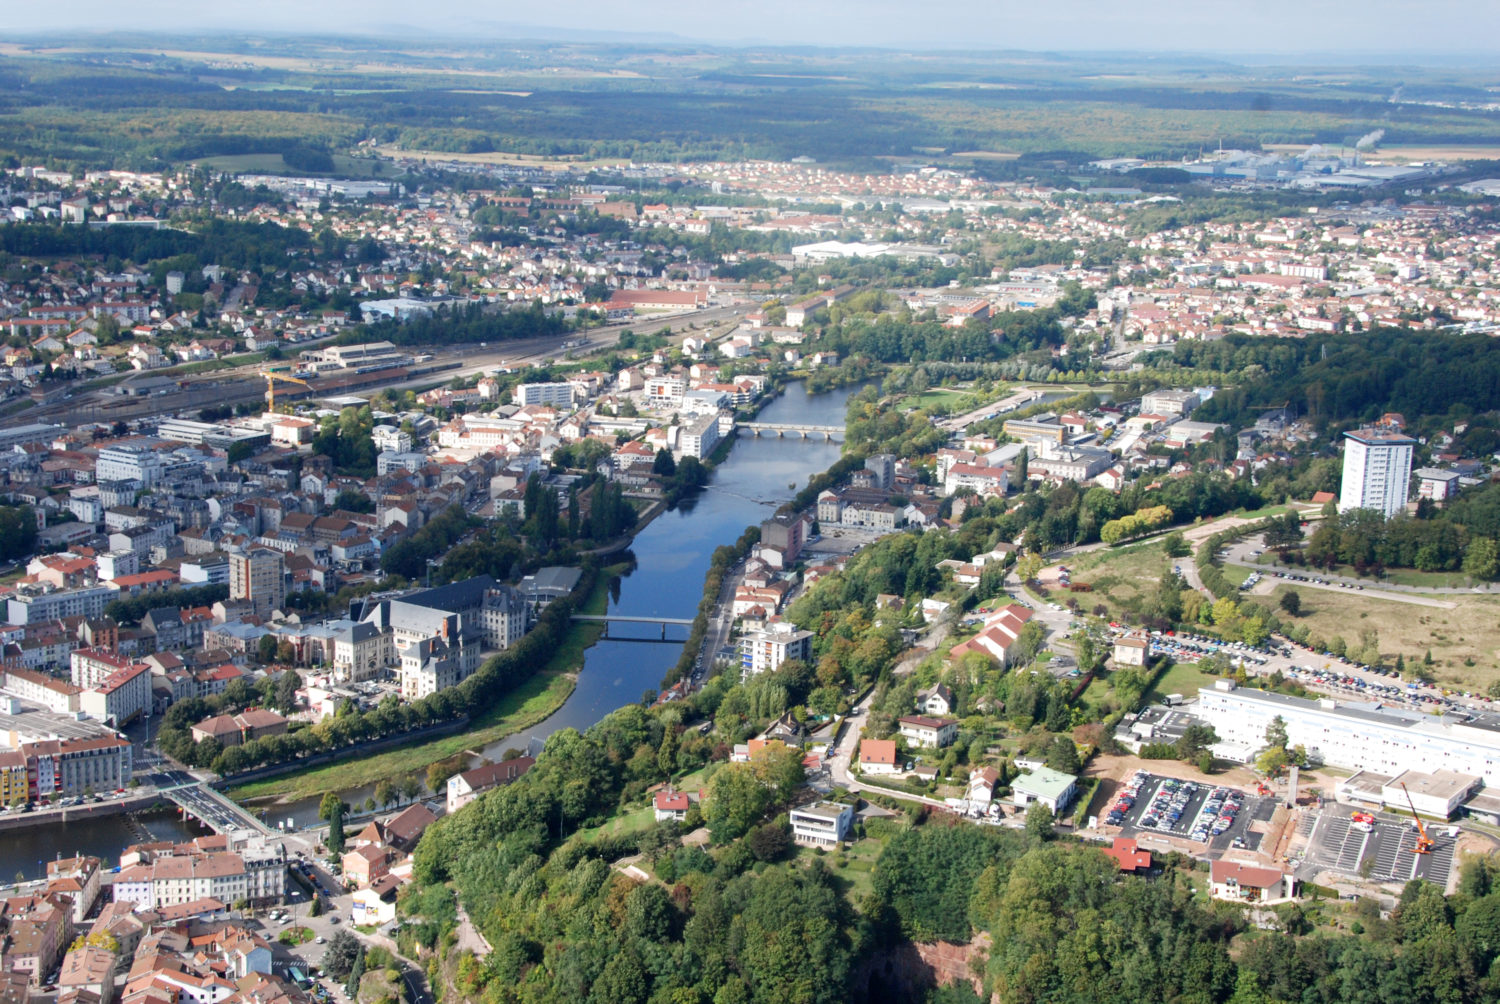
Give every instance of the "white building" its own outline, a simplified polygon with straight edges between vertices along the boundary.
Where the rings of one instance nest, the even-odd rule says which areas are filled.
[[[849,839],[852,829],[854,811],[852,806],[822,802],[792,810],[789,818],[794,841],[798,846],[832,848]]]
[[[808,660],[811,652],[812,631],[798,630],[792,623],[777,621],[746,634],[740,641],[742,672],[746,677],[765,672],[775,670],[788,660]]]
[[[160,479],[166,464],[157,452],[141,448],[117,446],[104,448],[99,452],[95,469],[95,479],[100,482],[117,481],[139,481],[145,489],[151,489]]]
[[[1360,430],[1346,434],[1341,493],[1339,511],[1361,508],[1375,509],[1388,517],[1404,508],[1407,502],[1415,440],[1402,434],[1378,430]]]
[[[720,442],[720,429],[717,413],[698,417],[679,428],[679,453],[682,457],[691,456],[701,460],[709,456]]]
[[[1310,757],[1334,767],[1391,776],[1410,770],[1447,771],[1481,778],[1486,786],[1500,785],[1500,714],[1472,713],[1436,716],[1416,711],[1361,703],[1347,704],[1330,699],[1310,700],[1235,686],[1232,680],[1219,680],[1213,688],[1200,688],[1197,716],[1213,727],[1223,743],[1249,750],[1264,748],[1266,728],[1277,715],[1285,722],[1289,745],[1304,747]]]
[[[7,616],[9,623],[16,625],[34,624],[78,615],[90,619],[99,617],[107,604],[118,596],[118,592],[106,583],[72,590],[56,590],[44,587],[27,586],[8,599]]]
[[[1024,808],[1034,802],[1042,803],[1055,814],[1065,809],[1076,791],[1076,777],[1041,766],[1018,776],[1012,783],[1012,797],[1015,805]]]
[[[1171,389],[1163,389],[1146,393],[1141,400],[1141,413],[1165,416],[1185,416],[1195,409],[1200,402],[1198,395],[1190,391]]]
[[[574,396],[574,386],[566,382],[521,383],[512,389],[513,404],[521,407],[537,405],[546,406],[567,410],[572,408]]]

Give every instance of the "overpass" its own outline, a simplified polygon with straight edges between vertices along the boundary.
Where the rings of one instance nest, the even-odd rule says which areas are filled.
[[[668,625],[690,627],[694,623],[693,619],[666,617],[615,615],[592,615],[575,613],[572,617],[573,621],[605,624],[604,637],[610,639],[609,626],[613,623],[624,623],[660,625],[660,640],[667,640],[666,634]],[[649,639],[616,636],[610,640],[629,641],[653,641]]]
[[[745,422],[737,425],[737,429],[747,430],[752,437],[795,437],[807,439],[821,437],[830,441],[845,434],[845,426],[839,426],[793,423]]]

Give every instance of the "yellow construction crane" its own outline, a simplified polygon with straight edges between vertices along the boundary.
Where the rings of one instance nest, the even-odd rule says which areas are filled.
[[[267,381],[266,399],[268,403],[268,410],[274,411],[274,389],[276,381],[294,383],[310,388],[310,384],[306,381],[299,378],[269,371],[261,371],[260,375]]]

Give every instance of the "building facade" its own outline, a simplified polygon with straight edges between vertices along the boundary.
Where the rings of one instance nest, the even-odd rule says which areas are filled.
[[[1345,449],[1339,511],[1362,508],[1373,509],[1389,517],[1407,505],[1415,439],[1399,434],[1380,430],[1362,430],[1345,434]]]

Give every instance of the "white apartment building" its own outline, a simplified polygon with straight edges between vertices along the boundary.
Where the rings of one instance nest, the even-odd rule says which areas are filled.
[[[788,660],[806,660],[810,659],[812,631],[798,630],[793,624],[778,621],[769,624],[764,628],[747,633],[740,641],[742,673],[747,676],[775,670]]]
[[[247,844],[237,850],[213,852],[203,851],[192,845],[177,845],[163,854],[143,849],[125,854],[125,860],[136,859],[120,869],[114,885],[115,901],[134,903],[137,911],[160,909],[212,898],[228,905],[244,899],[257,903],[278,899],[285,894],[285,853],[278,843]]]
[[[1402,434],[1378,430],[1361,430],[1346,433],[1345,451],[1339,511],[1362,508],[1374,509],[1389,517],[1404,508],[1407,503],[1415,440]]]
[[[386,666],[395,658],[391,634],[368,622],[347,623],[334,634],[332,670],[334,680],[339,683],[358,682],[375,678],[384,673]]]
[[[10,624],[23,625],[76,616],[92,619],[100,616],[108,603],[117,597],[117,592],[108,585],[102,584],[71,590],[58,590],[28,586],[7,601],[7,618]]]
[[[1184,416],[1190,413],[1200,402],[1198,395],[1190,391],[1171,389],[1161,389],[1142,395],[1140,410],[1142,414],[1151,414],[1165,416]]]
[[[574,385],[566,382],[521,383],[512,389],[513,404],[521,407],[538,405],[552,407],[563,410],[572,409],[574,394]]]
[[[139,663],[124,667],[103,680],[95,687],[83,691],[80,697],[80,710],[95,720],[121,726],[140,716],[150,717],[153,705],[151,672],[146,664]]]
[[[720,427],[717,413],[698,417],[679,428],[679,454],[684,457],[691,456],[701,460],[711,454],[720,441]]]
[[[677,406],[681,402],[686,390],[686,384],[682,377],[667,375],[649,378],[645,381],[644,390],[645,402],[648,407],[664,408]]]
[[[1311,757],[1334,767],[1391,776],[1410,770],[1432,772],[1443,770],[1480,777],[1488,787],[1500,784],[1500,714],[1470,713],[1435,716],[1416,711],[1359,703],[1344,703],[1330,699],[1310,700],[1235,686],[1232,680],[1219,680],[1213,688],[1200,688],[1196,715],[1214,728],[1223,744],[1251,753],[1264,747],[1266,728],[1278,714],[1285,722],[1289,744],[1303,746]]]

